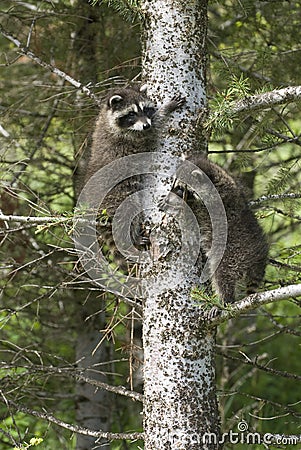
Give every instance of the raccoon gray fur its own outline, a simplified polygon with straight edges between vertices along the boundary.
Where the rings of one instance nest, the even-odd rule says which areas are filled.
[[[225,303],[230,303],[235,301],[236,288],[239,282],[245,280],[248,294],[254,293],[263,279],[268,255],[268,244],[265,236],[253,213],[248,205],[243,186],[239,184],[222,168],[204,157],[195,156],[187,159],[201,170],[194,170],[190,175],[197,178],[201,183],[205,173],[215,186],[223,203],[227,218],[227,241],[225,251],[221,261],[215,272],[211,273],[213,288]],[[196,195],[187,191],[187,202],[197,219],[200,228],[201,240],[201,250],[208,256],[212,241],[212,232],[211,221],[207,210],[201,199]],[[175,185],[174,190],[177,195],[184,196],[185,187]]]
[[[134,85],[129,87],[119,88],[109,90],[102,100],[98,117],[93,135],[90,160],[87,168],[85,180],[86,182],[100,169],[119,158],[137,153],[155,151],[156,143],[164,127],[166,117],[173,111],[183,105],[185,100],[178,95],[159,108],[147,97],[145,86]],[[100,208],[106,211],[108,218],[108,225],[100,229],[100,241],[108,246],[113,259],[122,270],[127,270],[127,264],[114,245],[112,234],[111,222],[117,208],[127,197],[140,189],[141,185],[141,177],[134,177],[123,181],[116,185],[106,197]],[[133,243],[138,246],[144,242],[142,227],[136,221],[131,228],[131,236]],[[120,226],[128,224],[126,218]],[[97,191],[97,185],[94,189]]]

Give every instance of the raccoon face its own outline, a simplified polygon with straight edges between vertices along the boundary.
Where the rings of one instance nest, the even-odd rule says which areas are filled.
[[[156,109],[152,102],[140,93],[136,91],[129,92],[129,89],[125,92],[119,92],[109,97],[107,104],[110,126],[113,127],[115,132],[122,133],[128,133],[126,134],[134,133],[142,136],[152,128],[153,124],[153,119]]]

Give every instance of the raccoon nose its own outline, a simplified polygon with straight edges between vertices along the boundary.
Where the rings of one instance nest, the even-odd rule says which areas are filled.
[[[144,123],[143,125],[143,129],[146,130],[150,128],[152,126],[148,123]]]

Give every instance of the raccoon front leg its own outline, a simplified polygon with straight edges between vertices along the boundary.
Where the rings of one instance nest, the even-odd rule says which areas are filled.
[[[177,109],[182,107],[185,103],[186,102],[186,98],[178,94],[179,95],[174,96],[171,100],[164,104],[157,110],[156,115],[159,117],[164,118]]]

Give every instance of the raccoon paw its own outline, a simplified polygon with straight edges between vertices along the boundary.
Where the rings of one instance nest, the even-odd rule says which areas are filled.
[[[141,246],[145,246],[150,245],[150,238],[147,236],[138,236],[135,240],[135,242],[134,242],[136,246],[140,247]]]
[[[176,109],[182,107],[186,102],[186,98],[181,96],[182,95],[178,94],[171,99],[171,103],[173,104],[174,109]]]
[[[150,244],[150,231],[148,225],[149,224],[141,224],[140,227],[132,237],[133,237],[133,242],[136,247],[142,249],[149,246]]]
[[[220,315],[222,311],[221,309],[216,306],[213,306],[209,311],[205,311],[204,314],[204,318],[209,321],[214,319]]]

